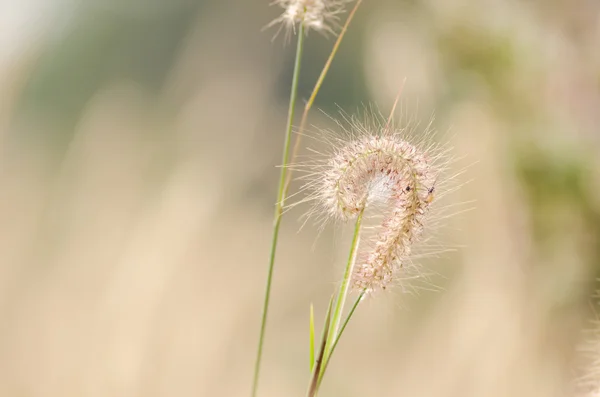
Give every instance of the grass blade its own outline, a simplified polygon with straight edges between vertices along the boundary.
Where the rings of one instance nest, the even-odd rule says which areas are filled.
[[[331,348],[331,350],[326,361],[323,363],[321,372],[319,378],[317,382],[317,387],[319,387],[326,370],[333,354],[340,338],[344,331],[350,319],[353,315],[358,305],[362,300],[365,294],[364,290],[357,298],[342,325],[339,332],[335,338]]]
[[[331,315],[333,303],[333,295],[330,299],[323,330],[321,338],[319,353],[315,361],[307,394],[307,397],[315,397],[318,389],[318,382],[326,346],[329,336],[329,332],[331,320]]]
[[[291,87],[287,124],[282,155],[282,165],[280,173],[278,193],[275,207],[273,231],[267,276],[259,337],[252,384],[251,396],[256,397],[258,390],[258,384],[260,373],[268,312],[270,301],[270,297],[278,239],[286,193],[285,190],[290,152],[290,145],[292,132],[300,70],[304,41],[304,25],[300,24],[298,35],[298,41]]]

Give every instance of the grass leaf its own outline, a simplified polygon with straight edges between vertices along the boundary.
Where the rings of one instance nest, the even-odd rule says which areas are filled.
[[[318,389],[318,382],[326,346],[328,339],[329,335],[329,331],[331,320],[331,315],[334,297],[332,296],[330,300],[323,329],[320,346],[319,353],[314,364],[309,387],[307,394],[307,397],[315,397]]]

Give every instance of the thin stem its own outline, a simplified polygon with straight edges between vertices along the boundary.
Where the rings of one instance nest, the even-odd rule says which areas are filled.
[[[333,303],[333,294],[330,299],[322,333],[320,347],[318,355],[314,364],[314,367],[311,372],[311,377],[309,386],[307,394],[307,397],[315,397],[318,390],[319,381],[320,377],[321,369],[323,362],[326,344],[329,339],[329,335],[331,316],[331,311]]]
[[[365,294],[365,291],[362,291],[355,301],[352,307],[340,329],[331,348],[330,354],[330,358],[333,353],[336,347],[341,336],[355,311],[358,306],[358,305],[362,300]],[[327,365],[328,361],[325,363],[325,367]],[[326,371],[324,367],[323,372]]]
[[[317,381],[317,391],[320,386],[321,381],[324,375],[333,354],[341,336],[359,304],[362,300],[365,294],[365,291],[362,291],[355,301],[351,309],[343,323],[338,334],[336,335],[330,351],[328,359],[323,362],[321,371],[319,377]]]
[[[353,237],[348,259],[343,278],[336,301],[334,312],[330,326],[329,339],[328,339],[325,351],[324,361],[327,362],[331,354],[334,341],[337,336],[341,317],[343,312],[343,309],[351,280],[352,270],[353,270],[360,238],[360,232],[364,211],[364,207],[358,215],[355,225]]]
[[[255,364],[252,391],[251,396],[256,397],[257,393],[258,385],[265,333],[270,296],[273,272],[283,207],[285,199],[285,184],[288,167],[291,136],[293,125],[302,54],[305,34],[303,25],[300,24],[299,29],[295,61],[291,87],[287,124],[282,157],[282,165],[280,173],[277,201],[275,207],[273,232],[265,293],[257,354]]]
[[[362,2],[362,0],[357,0],[346,21],[339,35],[325,64],[309,98],[305,105],[292,153],[292,159],[296,159],[298,152],[302,136],[307,120],[308,114],[320,89],[327,74],[344,36],[358,8]],[[292,173],[291,170],[287,177],[285,188],[285,192],[287,192],[291,178]]]

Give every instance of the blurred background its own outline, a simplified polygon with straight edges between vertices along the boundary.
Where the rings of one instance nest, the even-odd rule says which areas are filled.
[[[267,1],[201,0],[1,0],[0,7],[0,396],[30,397],[103,396],[249,396],[260,317],[294,49],[280,37],[272,41],[275,30],[260,31],[282,11]],[[321,391],[322,396],[573,396],[581,359],[577,352],[594,315],[590,302],[600,270],[600,6],[597,0],[371,0],[363,3],[344,40],[308,122],[325,128],[332,122],[319,111],[335,116],[339,108],[351,113],[370,103],[387,113],[404,78],[403,114],[426,125],[435,113],[434,125],[469,166],[462,177],[466,183],[450,200],[474,208],[450,218],[438,233],[439,243],[459,250],[421,261],[429,276],[422,287],[376,295],[361,305],[338,348]],[[341,275],[348,238],[338,227],[327,228],[320,238],[310,224],[299,232],[301,209],[288,212],[283,220],[260,387],[261,397],[304,395],[308,380],[308,312],[313,302],[319,328],[329,297]],[[334,41],[312,31],[307,39],[299,95],[306,100]]]

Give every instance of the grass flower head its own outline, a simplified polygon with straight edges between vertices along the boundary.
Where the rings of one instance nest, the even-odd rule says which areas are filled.
[[[400,278],[401,271],[409,264],[413,246],[422,236],[431,206],[445,184],[443,172],[448,164],[448,151],[438,144],[429,142],[431,133],[428,127],[423,137],[417,141],[410,138],[410,127],[399,128],[370,112],[366,121],[345,117],[345,125],[338,122],[338,126],[343,127],[344,134],[341,138],[329,131],[323,132],[328,148],[327,153],[316,152],[320,157],[297,167],[308,172],[302,177],[307,179],[303,189],[310,192],[304,201],[311,201],[314,205],[309,215],[316,215],[323,221],[330,219],[346,221],[372,209],[382,220],[376,228],[365,249],[360,249],[352,276],[352,285],[356,290],[370,292],[387,288],[392,282]]]
[[[285,10],[281,15],[270,23],[267,28],[281,23],[281,28],[285,27],[288,33],[295,30],[298,25],[302,25],[305,31],[313,30],[325,33],[334,34],[338,26],[339,17],[344,11],[344,6],[351,0],[275,0],[273,4],[279,5]]]

